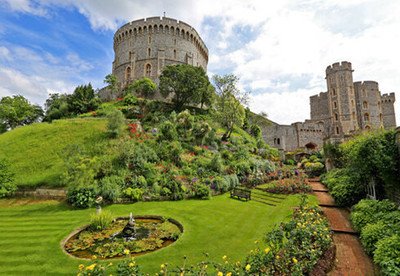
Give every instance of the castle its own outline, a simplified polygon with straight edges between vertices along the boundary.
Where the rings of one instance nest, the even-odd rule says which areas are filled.
[[[346,61],[339,63],[335,63],[326,68],[327,91],[310,97],[311,119],[304,122],[297,122],[290,125],[280,125],[273,122],[268,126],[263,129],[264,138],[267,143],[283,151],[292,151],[298,148],[305,148],[313,150],[317,148],[321,148],[325,140],[336,142],[342,141],[351,136],[363,130],[383,128],[387,129],[396,127],[395,113],[394,109],[395,93],[385,94],[381,95],[377,82],[373,81],[353,82],[353,72],[351,63]]]
[[[208,54],[208,50],[205,44],[195,29],[186,23],[171,18],[163,17],[151,17],[151,18],[136,20],[128,23],[118,29],[114,36],[114,46],[115,58],[112,65],[112,74],[116,76],[121,88],[123,88],[134,81],[143,77],[148,77],[157,83],[164,67],[173,64],[189,64],[195,66],[200,66],[207,72]]]

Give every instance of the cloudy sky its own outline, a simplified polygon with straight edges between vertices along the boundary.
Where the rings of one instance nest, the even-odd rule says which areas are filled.
[[[289,124],[309,118],[309,96],[326,90],[325,69],[329,64],[345,60],[353,63],[354,81],[369,80],[378,80],[382,93],[395,92],[400,88],[400,1],[386,0],[246,0],[114,0],[87,0],[83,1],[67,0],[0,0],[0,97],[19,93],[35,103],[43,104],[49,93],[62,92],[72,93],[75,86],[90,82],[97,88],[102,87],[104,76],[111,72],[111,64],[114,57],[112,42],[114,32],[125,23],[139,18],[166,15],[186,22],[196,28],[208,47],[210,56],[208,68],[209,75],[231,73],[239,75],[241,88],[252,92],[251,109],[256,112],[266,112],[271,119],[279,123]],[[400,125],[400,92],[396,104],[397,124]]]

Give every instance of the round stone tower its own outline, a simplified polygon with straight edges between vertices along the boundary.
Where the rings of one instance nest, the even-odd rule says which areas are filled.
[[[151,18],[136,20],[128,23],[118,29],[114,36],[114,47],[115,57],[112,68],[112,74],[116,76],[122,88],[131,82],[146,76],[158,83],[158,79],[164,67],[173,64],[189,64],[195,66],[201,66],[206,72],[208,60],[208,50],[205,44],[195,29],[189,25],[181,21],[175,19],[163,17],[151,17]]]

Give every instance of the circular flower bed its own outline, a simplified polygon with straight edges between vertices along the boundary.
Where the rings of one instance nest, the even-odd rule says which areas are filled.
[[[182,225],[178,222],[172,219],[168,219],[158,216],[135,216],[135,228],[138,234],[136,239],[130,240],[124,238],[118,235],[124,228],[128,222],[129,218],[125,217],[114,219],[112,223],[105,229],[101,230],[93,230],[90,226],[86,226],[82,229],[78,229],[67,238],[63,246],[67,253],[79,258],[84,258],[91,259],[93,255],[101,259],[119,258],[125,255],[126,250],[130,251],[132,256],[148,253],[167,246],[177,240],[183,231]]]

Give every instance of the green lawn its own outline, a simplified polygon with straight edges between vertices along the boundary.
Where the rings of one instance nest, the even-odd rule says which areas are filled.
[[[60,177],[62,173],[63,163],[61,155],[65,147],[70,144],[76,144],[80,145],[93,143],[106,138],[105,133],[106,119],[87,118],[83,119],[57,120],[50,123],[38,123],[31,125],[17,128],[13,130],[0,135],[0,158],[6,158],[9,162],[16,175],[16,182],[18,186],[37,186],[41,185],[48,186],[60,186]]]
[[[204,259],[203,253],[209,253],[211,259],[220,261],[222,256],[226,255],[232,260],[239,260],[244,258],[249,251],[255,247],[254,240],[261,240],[266,232],[283,220],[288,219],[294,206],[298,205],[300,197],[293,195],[274,198],[275,207],[254,200],[247,202],[231,199],[226,194],[205,201],[195,200],[188,200],[173,202],[144,202],[128,205],[113,205],[108,207],[116,216],[127,215],[131,212],[136,215],[161,215],[174,218],[182,223],[185,230],[182,236],[173,245],[152,253],[138,257],[137,262],[142,267],[142,271],[152,273],[159,271],[160,264],[167,262],[173,266],[182,264],[183,256],[187,256],[189,262],[197,262]],[[78,264],[87,262],[74,259],[63,253],[60,247],[60,241],[76,228],[89,222],[89,214],[95,210],[71,210],[65,203],[50,202],[28,205],[15,205],[16,200],[0,200],[0,274],[7,275],[41,275],[46,274],[53,275],[64,274],[73,275],[77,270]]]

